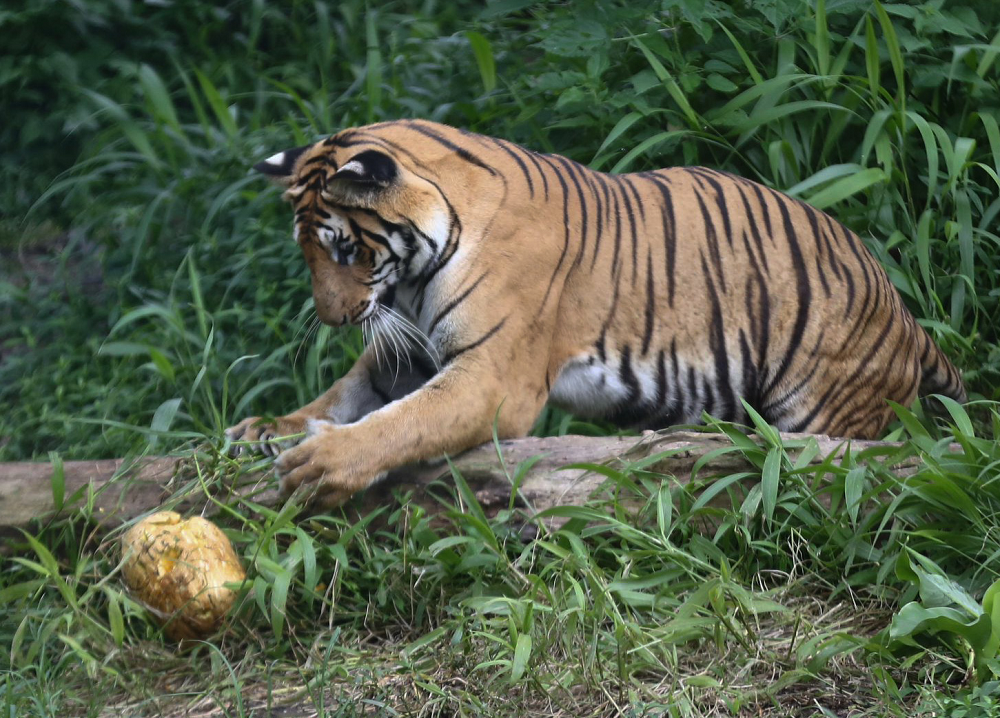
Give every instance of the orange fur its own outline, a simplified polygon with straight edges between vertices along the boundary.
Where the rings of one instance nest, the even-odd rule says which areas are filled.
[[[232,439],[254,440],[309,430],[308,439],[282,452],[277,463],[287,491],[315,481],[322,502],[337,505],[396,465],[461,451],[490,438],[495,418],[501,438],[524,435],[548,399],[584,414],[650,427],[700,420],[703,410],[729,420],[743,420],[743,398],[779,428],[864,438],[877,436],[893,417],[887,399],[909,405],[921,389],[965,399],[959,374],[907,311],[884,272],[853,232],[809,206],[747,180],[706,168],[680,168],[618,176],[597,173],[562,157],[533,153],[511,143],[424,121],[398,121],[343,131],[323,142],[279,155],[257,167],[283,184],[296,212],[296,234],[310,269],[317,315],[327,324],[367,323],[377,336],[353,369],[317,400],[265,427],[250,418],[228,431]],[[427,340],[401,341],[410,330],[388,322],[389,307],[406,318]],[[384,358],[390,338],[402,357]]]

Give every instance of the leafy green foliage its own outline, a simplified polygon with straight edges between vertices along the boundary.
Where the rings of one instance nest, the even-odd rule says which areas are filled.
[[[608,478],[608,494],[590,506],[557,508],[527,524],[512,508],[489,518],[458,473],[443,524],[407,507],[357,521],[237,503],[220,515],[250,569],[238,611],[219,637],[184,657],[175,656],[145,612],[120,589],[114,538],[96,545],[88,508],[23,538],[0,578],[0,714],[99,715],[111,694],[129,714],[165,712],[179,684],[237,716],[251,714],[254,685],[295,684],[321,715],[356,715],[364,704],[383,711],[482,714],[517,708],[579,715],[609,713],[628,703],[637,714],[697,715],[827,700],[832,686],[872,685],[837,699],[872,715],[993,715],[998,704],[996,622],[1000,443],[1000,235],[1000,7],[989,0],[910,3],[666,0],[659,3],[423,2],[159,3],[42,1],[1,10],[0,91],[6,115],[0,134],[0,459],[98,457],[202,443],[241,416],[282,412],[315,396],[357,358],[361,337],[315,323],[306,278],[278,192],[247,172],[254,161],[352,125],[411,115],[449,122],[617,172],[702,163],[753,178],[824,208],[864,237],[919,320],[958,362],[977,401],[964,409],[945,399],[937,426],[918,407],[897,407],[899,447],[844,451],[819,463],[816,442],[784,440],[754,414],[755,442],[739,427],[716,423],[753,470],[683,483],[658,471],[655,460],[593,469]],[[244,466],[214,456],[198,465],[196,485],[226,485]],[[536,430],[547,433],[607,431],[547,409]],[[57,502],[71,502],[57,472],[52,487]],[[969,690],[938,690],[966,679]],[[899,463],[919,469],[900,479]]]

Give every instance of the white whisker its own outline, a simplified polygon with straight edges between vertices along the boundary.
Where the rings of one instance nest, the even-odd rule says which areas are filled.
[[[423,349],[432,361],[436,369],[440,370],[441,366],[440,357],[435,346],[424,332],[412,322],[404,316],[395,311],[389,307],[381,306],[392,318],[394,325],[406,336],[418,346]]]
[[[311,340],[318,330],[322,323],[319,319],[314,309],[311,318],[305,324],[307,328],[304,335],[298,345],[293,360],[293,364],[297,364],[300,355],[303,349]],[[296,336],[301,332],[301,328],[296,332]]]

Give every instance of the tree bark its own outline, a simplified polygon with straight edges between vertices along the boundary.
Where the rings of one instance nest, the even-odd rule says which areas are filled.
[[[559,505],[582,505],[608,481],[604,474],[575,464],[599,465],[622,470],[637,462],[645,461],[644,470],[673,476],[681,483],[755,469],[752,463],[722,433],[678,432],[646,432],[640,436],[524,438],[479,446],[455,457],[452,462],[489,516],[512,505],[533,513]],[[111,528],[147,512],[162,508],[213,514],[219,502],[233,499],[234,495],[264,506],[280,505],[279,486],[265,463],[254,464],[251,470],[226,469],[237,477],[228,486],[208,485],[199,478],[217,471],[219,459],[195,455],[180,458],[158,457],[129,462],[124,460],[68,461],[61,466],[64,486],[61,511],[90,503],[93,516],[103,528]],[[46,463],[0,463],[0,534],[12,534],[35,519],[50,520],[58,515],[53,479],[54,465]],[[442,503],[433,497],[454,484],[447,464],[404,466],[351,502],[349,512],[358,516],[394,501],[394,494],[405,495],[431,513],[441,512]],[[818,449],[810,464],[817,464],[851,446],[851,452],[888,458],[898,450],[897,444],[782,433],[782,445],[793,460],[814,440]],[[918,464],[912,456],[891,468],[900,475],[912,473]],[[532,462],[523,472],[515,499],[511,500],[512,482],[523,462]],[[433,484],[443,477],[445,482],[436,490]]]

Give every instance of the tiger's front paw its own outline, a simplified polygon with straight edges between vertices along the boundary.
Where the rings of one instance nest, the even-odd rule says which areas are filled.
[[[308,437],[300,444],[281,453],[275,463],[275,468],[281,480],[282,493],[287,497],[294,493],[304,494],[308,503],[314,503],[326,508],[334,508],[344,504],[356,493],[370,486],[380,475],[377,471],[367,467],[356,445],[350,445],[342,435],[343,429],[324,421],[308,422]]]
[[[277,418],[273,421],[266,421],[258,417],[250,417],[227,429],[224,434],[232,443],[230,453],[235,456],[240,456],[250,451],[255,450],[272,457],[301,441],[306,429],[306,420],[292,415]]]

